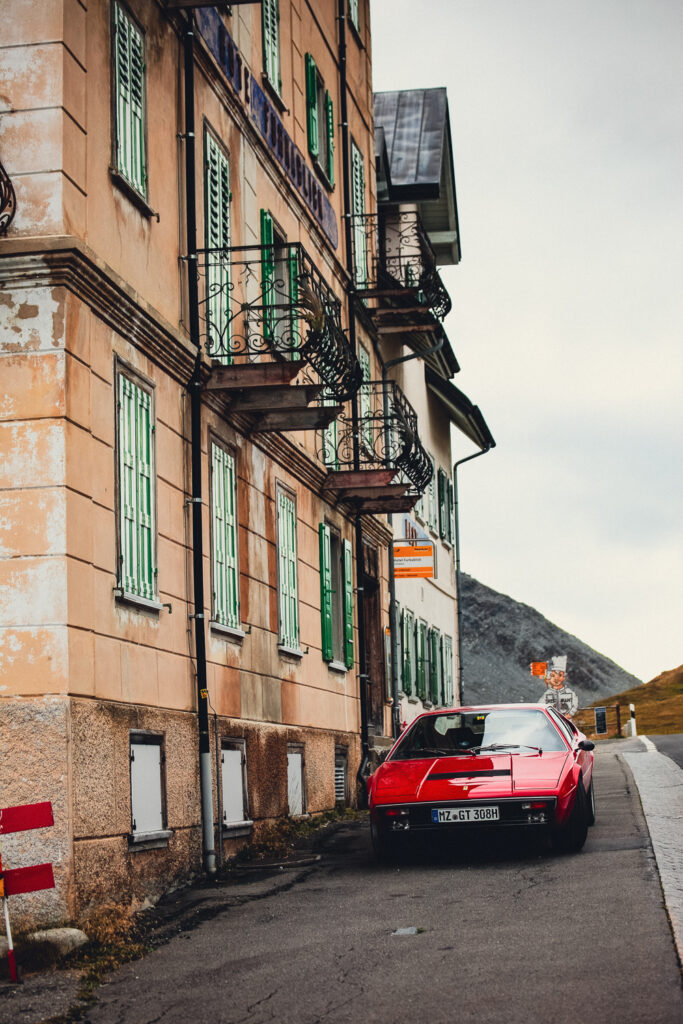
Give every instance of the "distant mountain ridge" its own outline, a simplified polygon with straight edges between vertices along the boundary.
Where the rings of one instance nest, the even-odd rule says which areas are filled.
[[[465,703],[537,701],[544,690],[543,681],[531,676],[529,666],[531,661],[546,660],[555,655],[567,655],[567,684],[578,694],[580,706],[586,706],[597,699],[621,692],[642,684],[640,680],[569,633],[552,623],[536,610],[488,587],[466,574],[461,575],[463,694]]]

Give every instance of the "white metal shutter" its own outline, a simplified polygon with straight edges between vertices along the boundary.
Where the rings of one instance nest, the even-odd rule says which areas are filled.
[[[287,756],[288,778],[288,808],[289,814],[293,816],[304,814],[303,781],[303,754],[299,751],[288,751]]]
[[[222,751],[222,784],[223,818],[224,824],[228,824],[245,821],[244,804],[244,797],[243,750],[236,748],[224,747]]]
[[[133,833],[145,833],[161,831],[163,827],[163,813],[161,779],[161,746],[157,743],[145,743],[131,742],[130,747],[131,791],[131,807],[132,829]]]

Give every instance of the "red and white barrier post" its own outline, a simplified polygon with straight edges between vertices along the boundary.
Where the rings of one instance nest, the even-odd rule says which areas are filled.
[[[55,887],[52,865],[48,863],[9,870],[3,869],[0,844],[0,894],[2,898],[4,919],[8,945],[8,959],[11,981],[18,982],[18,977],[10,923],[8,897],[14,895]],[[0,837],[4,834],[52,826],[54,822],[51,802],[43,802],[0,809]]]

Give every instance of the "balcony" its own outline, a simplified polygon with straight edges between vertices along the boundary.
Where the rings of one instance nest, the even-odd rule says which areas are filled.
[[[356,395],[362,379],[361,368],[341,327],[341,305],[299,242],[198,251],[200,338],[214,366],[204,389],[220,393],[232,411],[251,415],[253,432],[318,429],[328,426],[342,412],[342,404]]]
[[[432,464],[419,439],[417,415],[396,382],[388,380],[363,382],[358,395],[358,417],[356,426],[351,412],[346,409],[340,418],[321,435],[319,458],[329,468],[324,490],[355,506],[357,513],[384,513],[410,511],[432,478]]]
[[[417,211],[391,207],[372,214],[351,217],[355,287],[363,299],[375,298],[385,300],[380,305],[368,308],[380,334],[414,331],[424,332],[441,330],[439,323],[451,309],[451,300],[436,267],[436,257]]]

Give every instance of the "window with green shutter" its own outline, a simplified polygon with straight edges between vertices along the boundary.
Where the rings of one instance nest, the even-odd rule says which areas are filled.
[[[301,340],[299,319],[297,309],[299,290],[299,251],[296,246],[288,244],[276,227],[272,216],[268,210],[262,209],[260,213],[261,247],[262,325],[264,338],[294,361],[300,358],[299,347]]]
[[[360,0],[349,0],[348,7],[349,18],[351,23],[358,33],[360,33],[360,13],[359,15]]]
[[[320,75],[313,57],[309,52],[305,54],[305,72],[307,119],[307,139],[309,152],[315,164],[322,172],[327,184],[331,189],[334,185],[334,137],[335,129],[333,100]]]
[[[210,355],[227,365],[231,362],[230,353],[230,268],[229,260],[230,236],[230,173],[228,157],[212,134],[205,128],[204,135],[204,153],[205,167],[204,190],[205,222],[205,245],[207,250],[212,250],[207,254],[206,301],[207,333]]]
[[[367,288],[368,274],[367,237],[365,210],[365,183],[363,155],[352,140],[351,147],[351,187],[354,265],[354,281],[357,288]]]
[[[408,609],[404,609],[402,615],[403,661],[402,686],[407,696],[415,695],[416,677],[416,651],[415,618],[413,612]]]
[[[280,71],[279,9],[279,0],[262,0],[261,8],[262,12],[262,25],[264,64],[264,72],[267,80],[280,96],[282,85]]]
[[[450,516],[448,506],[447,477],[440,467],[437,472],[438,501],[439,534],[442,540],[448,540]]]
[[[452,706],[454,698],[453,657],[453,642],[450,636],[444,635],[442,638],[442,649],[443,655],[442,659],[443,693],[443,704],[448,707]]]
[[[427,516],[427,522],[430,529],[433,533],[438,533],[438,521],[436,491],[436,471],[433,457],[429,455],[430,461],[432,465],[432,476],[426,492]]]
[[[215,622],[237,630],[240,625],[239,577],[238,564],[238,538],[236,468],[234,457],[222,447],[212,441],[211,448],[212,581],[213,585],[212,617]]]
[[[151,600],[156,599],[156,538],[154,476],[154,428],[152,416],[152,398],[150,392],[120,372],[118,379],[118,487],[119,509],[119,584],[124,592]]]
[[[373,444],[373,431],[371,390],[369,383],[371,379],[370,362],[370,356],[368,351],[363,345],[359,345],[358,352],[358,358],[361,369],[363,383],[359,390],[359,411],[361,436],[368,448],[372,450]]]
[[[280,645],[293,650],[299,650],[298,584],[297,577],[296,504],[293,498],[283,490],[277,489],[277,542],[278,564],[278,605],[279,619],[278,636]]]
[[[348,668],[353,667],[353,597],[351,544],[347,541],[342,541],[337,533],[324,523],[319,523],[320,582],[321,590],[321,644],[323,661],[342,663]]]
[[[441,693],[441,657],[440,634],[438,629],[431,627],[428,635],[429,651],[429,699],[435,704],[439,704]]]
[[[416,625],[416,685],[417,695],[421,700],[425,700],[427,695],[427,675],[428,661],[427,638],[427,623],[420,619]]]
[[[113,67],[115,150],[115,162],[117,171],[134,190],[147,199],[147,179],[145,133],[145,76],[144,37],[138,26],[120,4],[115,2],[113,6]]]

